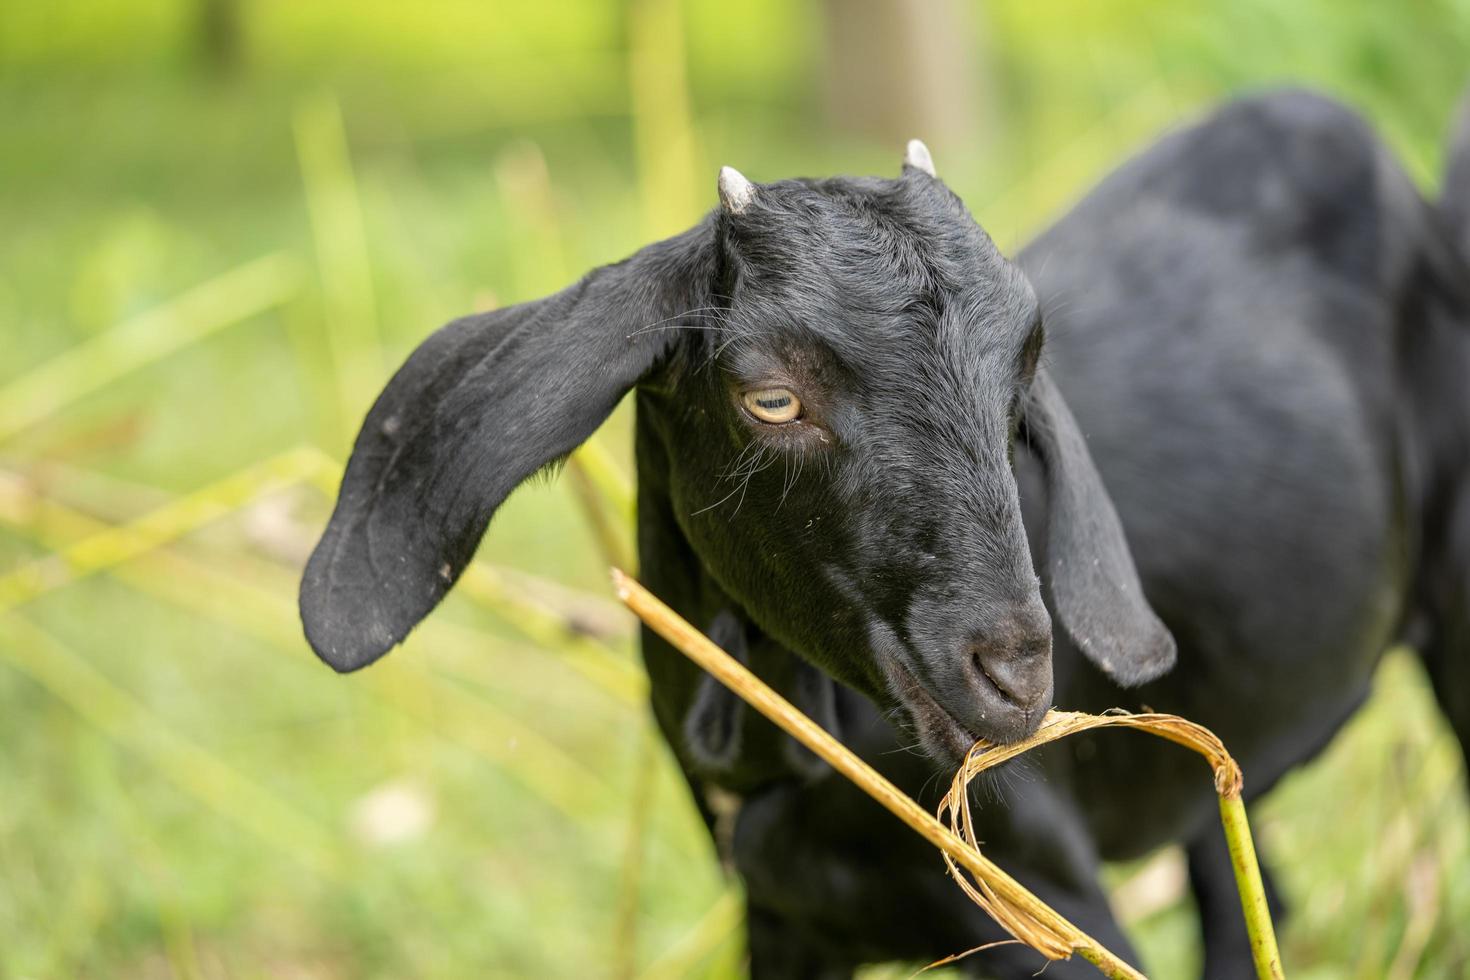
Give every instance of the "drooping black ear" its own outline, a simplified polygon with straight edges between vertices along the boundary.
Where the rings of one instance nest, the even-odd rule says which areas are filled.
[[[517,484],[582,443],[668,347],[677,330],[647,329],[698,305],[709,281],[707,223],[685,234],[651,245],[624,262],[596,269],[573,286],[546,299],[454,321],[428,338],[396,373],[368,414],[349,460],[334,513],[304,572],[299,605],[308,642],[322,659],[341,672],[366,666],[387,652],[439,603],[469,562],[496,508]]]
[[[1046,476],[1048,508],[1046,556],[1055,613],[1084,655],[1117,682],[1130,687],[1161,676],[1173,666],[1177,655],[1174,639],[1147,602],[1118,516],[1068,406],[1044,369],[1034,379],[1023,411],[1022,438],[1037,453]]]

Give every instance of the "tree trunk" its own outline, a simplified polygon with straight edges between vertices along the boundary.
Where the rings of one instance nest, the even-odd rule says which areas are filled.
[[[979,93],[982,74],[979,39],[974,20],[958,0],[824,0],[826,60],[825,81],[827,108],[833,124],[843,133],[878,140],[900,149],[909,138],[921,138],[932,146],[968,146],[980,135],[982,119]]]

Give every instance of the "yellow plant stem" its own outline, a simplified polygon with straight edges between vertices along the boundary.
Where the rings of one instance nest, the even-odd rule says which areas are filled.
[[[938,808],[938,817],[931,815],[627,575],[614,568],[613,577],[620,598],[657,633],[837,770],[940,850],[960,888],[1010,934],[1053,961],[1080,954],[1110,978],[1142,978],[1140,974],[1037,898],[982,854],[970,806],[969,784],[979,773],[1065,735],[1105,728],[1129,728],[1148,732],[1195,751],[1210,764],[1259,980],[1284,980],[1284,973],[1242,798],[1243,773],[1217,736],[1202,726],[1173,714],[1113,712],[1101,715],[1052,710],[1035,733],[1019,742],[999,746],[979,740],[970,750]],[[937,818],[948,817],[948,828]],[[973,884],[960,870],[973,875]]]
[[[619,597],[656,632],[877,801],[889,811],[979,879],[1038,926],[1049,937],[1065,937],[1066,949],[1043,953],[1054,960],[1075,953],[1095,964],[1105,975],[1116,980],[1145,980],[1142,974],[1075,927],[973,847],[963,841],[899,789],[630,577],[614,568],[613,577]],[[1034,946],[1028,935],[1017,936]]]
[[[1242,905],[1256,971],[1260,980],[1284,980],[1284,972],[1243,800],[1238,793],[1220,796],[1220,812]]]

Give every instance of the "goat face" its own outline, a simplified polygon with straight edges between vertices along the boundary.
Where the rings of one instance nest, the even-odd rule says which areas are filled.
[[[901,178],[750,183],[728,168],[720,175],[721,208],[687,234],[661,242],[553,297],[452,323],[415,351],[370,411],[347,469],[336,511],[302,581],[302,614],[312,647],[338,670],[355,669],[381,656],[438,602],[468,562],[496,506],[518,482],[583,441],[634,384],[667,455],[666,481],[672,513],[710,574],[770,636],[883,704],[905,708],[930,753],[952,761],[977,736],[1010,741],[1035,729],[1051,697],[1051,629],[1022,523],[1010,456],[1019,431],[1047,474],[1047,551],[1054,610],[1084,653],[1125,684],[1158,675],[1173,661],[1173,642],[1145,603],[1115,515],[1066,406],[1038,363],[1043,329],[1031,288],[912,148]]]
[[[711,574],[765,631],[835,676],[886,702],[901,701],[926,739],[963,751],[976,734],[1008,739],[1030,733],[1051,701],[1051,622],[1040,599],[1008,457],[1022,399],[1035,373],[1043,331],[1032,289],[938,181],[914,170],[899,180],[786,181],[754,188],[741,207],[717,215],[714,303],[685,319],[677,347],[641,405],[663,417],[672,510]]]

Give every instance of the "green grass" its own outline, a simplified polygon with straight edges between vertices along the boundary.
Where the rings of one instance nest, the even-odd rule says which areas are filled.
[[[607,603],[603,561],[569,479],[518,490],[494,522],[475,574],[402,652],[348,680],[324,670],[300,641],[293,596],[300,563],[328,509],[337,467],[368,401],[391,369],[431,327],[472,308],[536,297],[689,221],[712,202],[715,166],[730,161],[758,180],[796,173],[894,172],[898,152],[822,131],[816,98],[820,25],[814,5],[685,3],[581,1],[558,11],[530,4],[248,3],[246,59],[233,76],[202,69],[183,0],[64,1],[7,8],[0,34],[0,472],[0,977],[729,975],[739,971],[738,889],[722,877],[664,749],[649,741],[629,623]],[[1006,248],[1016,246],[1134,147],[1231,91],[1289,80],[1321,86],[1367,111],[1426,189],[1438,179],[1442,128],[1466,73],[1470,3],[1242,2],[1205,15],[1187,3],[1001,2],[975,19],[998,115],[981,146],[935,144],[941,171]],[[1470,820],[1458,757],[1412,660],[1398,655],[1385,665],[1373,700],[1318,762],[1290,778],[1266,803],[1255,829],[1297,908],[1282,937],[1294,978],[1460,977],[1470,970]],[[1166,854],[1115,881],[1159,881],[1133,930],[1157,977],[1189,975],[1196,937]],[[626,409],[601,432],[589,472],[613,487],[630,475]],[[604,625],[595,637],[569,635],[566,616]]]

